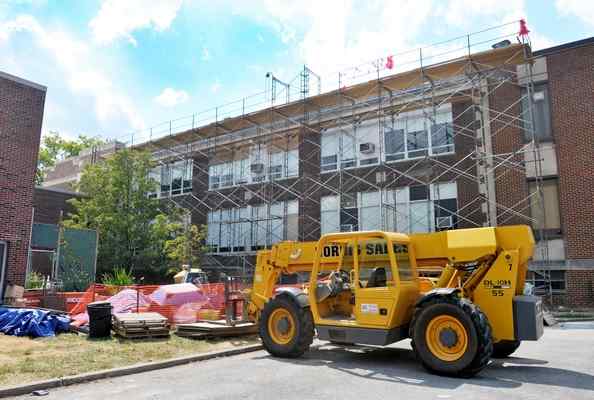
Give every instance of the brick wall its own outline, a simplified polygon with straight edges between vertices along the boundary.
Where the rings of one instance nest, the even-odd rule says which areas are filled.
[[[45,89],[37,85],[23,82],[16,78],[0,74],[0,234],[0,240],[8,242],[8,254],[5,281],[23,285],[25,280],[32,212],[34,180],[41,130],[45,98]]]
[[[592,229],[594,222],[594,43],[590,45],[558,52],[547,55],[547,64],[553,133],[556,144],[559,172],[559,199],[563,231],[566,239],[566,251],[568,259],[594,259],[594,234]]]
[[[553,305],[557,306],[561,305],[573,308],[592,308],[594,296],[594,269],[572,269],[566,271],[566,282],[565,284],[566,290],[564,294],[553,295]]]
[[[75,211],[74,207],[68,202],[70,199],[83,197],[77,193],[54,190],[50,190],[38,187],[34,189],[34,195],[33,199],[35,211],[34,216],[34,223],[57,224],[60,222],[60,214],[63,213],[63,219],[66,219],[69,215]]]
[[[490,117],[490,124],[493,154],[510,154],[507,158],[508,162],[494,170],[495,188],[497,203],[497,225],[524,224],[529,223],[529,214],[528,191],[525,172],[520,169],[510,168],[509,161],[522,165],[524,156],[522,152],[517,153],[523,146],[523,137],[521,128],[518,126],[517,117],[521,113],[520,104],[521,90],[516,84],[506,83],[492,91],[489,97]],[[500,160],[494,160],[496,165]]]

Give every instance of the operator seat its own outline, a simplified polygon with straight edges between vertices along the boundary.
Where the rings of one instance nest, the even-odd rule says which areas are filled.
[[[381,267],[376,267],[378,268],[374,268],[370,275],[369,279],[367,283],[366,288],[385,287],[387,282],[387,277],[385,268]]]

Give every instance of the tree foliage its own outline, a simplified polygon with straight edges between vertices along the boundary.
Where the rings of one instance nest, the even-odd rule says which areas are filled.
[[[57,162],[69,157],[78,156],[82,150],[100,145],[105,144],[104,140],[100,138],[83,135],[79,135],[77,139],[73,140],[64,139],[58,132],[51,132],[44,136],[40,147],[37,167],[35,179],[36,184],[41,184],[44,180],[48,169],[54,166]]]
[[[137,278],[144,277],[146,282],[162,282],[168,280],[167,274],[175,264],[184,261],[179,249],[192,243],[195,247],[191,254],[199,254],[201,247],[196,243],[201,241],[201,235],[186,235],[182,217],[183,210],[173,205],[148,196],[157,183],[149,177],[149,172],[153,165],[149,153],[124,149],[117,152],[104,162],[85,166],[78,188],[87,197],[71,200],[76,211],[65,224],[72,227],[97,229],[99,233],[99,244],[97,266],[98,276],[112,272],[115,267],[123,267]],[[201,231],[193,226],[190,231]]]
[[[205,250],[204,240],[206,236],[206,228],[193,225],[186,227],[178,227],[178,234],[172,239],[166,241],[164,247],[167,257],[171,262],[171,266],[168,272],[171,274],[178,273],[183,265],[188,265],[194,268],[199,266],[200,262],[200,256]]]

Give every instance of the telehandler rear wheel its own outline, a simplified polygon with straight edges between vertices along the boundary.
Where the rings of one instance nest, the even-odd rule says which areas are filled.
[[[522,341],[512,340],[503,340],[493,344],[493,351],[492,358],[504,358],[508,357],[518,349]]]
[[[270,300],[265,306],[261,314],[259,325],[259,333],[264,346],[269,353],[274,356],[288,358],[295,358],[300,356],[307,351],[313,341],[314,333],[313,319],[309,307],[302,307],[290,298],[286,296],[279,296]]]
[[[470,377],[482,370],[488,363],[493,350],[493,345],[490,326],[486,317],[477,306],[466,299],[461,299],[454,296],[439,296],[422,303],[415,311],[411,325],[412,331],[411,335],[413,349],[425,368],[437,374]]]

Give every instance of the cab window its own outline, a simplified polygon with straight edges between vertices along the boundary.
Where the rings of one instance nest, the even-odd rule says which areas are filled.
[[[402,244],[394,243],[393,245],[397,266],[399,278],[402,281],[409,281],[413,279],[413,273],[410,262],[408,246],[407,244]]]
[[[359,284],[361,288],[374,288],[390,286],[394,284],[386,239],[375,238],[371,239],[358,241],[360,250],[359,257]]]

